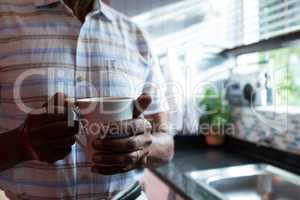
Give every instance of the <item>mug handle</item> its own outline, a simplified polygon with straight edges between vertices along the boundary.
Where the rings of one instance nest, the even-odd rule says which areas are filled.
[[[78,110],[80,109],[76,108],[73,108],[72,111],[73,121],[77,121],[79,124],[79,131],[80,133],[76,135],[75,134],[75,139],[78,144],[85,149],[85,148],[87,145],[86,137],[85,137],[86,135],[84,127],[81,120],[80,119],[80,114]]]

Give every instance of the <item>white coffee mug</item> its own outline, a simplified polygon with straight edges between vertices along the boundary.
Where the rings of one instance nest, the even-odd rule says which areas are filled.
[[[109,124],[107,123],[132,119],[133,117],[134,100],[132,98],[124,97],[99,97],[95,98],[85,98],[76,100],[76,104],[78,108],[77,114],[79,114],[79,118],[81,126],[80,130],[81,132],[77,137],[77,141],[86,151],[87,156],[90,162],[93,163],[92,158],[95,151],[92,145],[93,141],[98,138],[103,138],[107,136],[100,128],[103,128],[103,124]],[[114,137],[118,137],[116,134]]]

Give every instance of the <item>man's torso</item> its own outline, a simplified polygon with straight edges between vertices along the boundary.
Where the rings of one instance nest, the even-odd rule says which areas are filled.
[[[75,18],[62,4],[58,3],[42,6],[44,0],[27,0],[23,1],[17,0],[0,0],[0,132],[16,128],[24,121],[26,107],[38,108],[51,96],[58,92],[63,92],[70,97],[120,96],[137,97],[142,93],[144,84],[149,73],[147,66],[147,44],[140,30],[131,22],[105,5],[101,5],[102,14],[88,15],[84,24]],[[67,158],[52,165],[33,161],[23,163],[0,174],[0,187],[17,194],[24,194],[33,199],[45,199],[50,196],[59,199],[75,199],[74,194],[83,199],[91,199],[91,195],[101,197],[107,197],[140,177],[137,171],[111,176],[92,175],[83,150],[78,145],[74,145],[72,152]]]

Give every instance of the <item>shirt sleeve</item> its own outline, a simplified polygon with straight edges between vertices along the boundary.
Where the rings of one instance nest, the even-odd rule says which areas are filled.
[[[152,101],[150,105],[144,113],[146,115],[148,115],[162,112],[166,112],[169,110],[169,106],[166,95],[166,83],[164,75],[162,69],[158,63],[158,59],[157,58],[154,54],[148,42],[148,40],[146,40],[147,52],[146,56],[148,71],[149,72],[144,85],[143,92],[143,93],[147,93],[151,95]]]

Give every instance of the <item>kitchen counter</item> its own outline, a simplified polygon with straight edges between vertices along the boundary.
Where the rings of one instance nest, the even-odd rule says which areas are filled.
[[[214,195],[206,190],[206,189],[187,177],[185,173],[192,171],[210,169],[246,164],[259,163],[254,159],[237,153],[233,153],[228,151],[223,148],[218,148],[206,147],[200,144],[200,138],[195,137],[195,139],[191,138],[190,142],[188,141],[183,141],[176,140],[176,149],[174,158],[171,162],[156,169],[152,169],[151,171],[170,187],[179,194],[186,199],[197,200],[219,200]],[[199,140],[199,143],[196,141]]]

